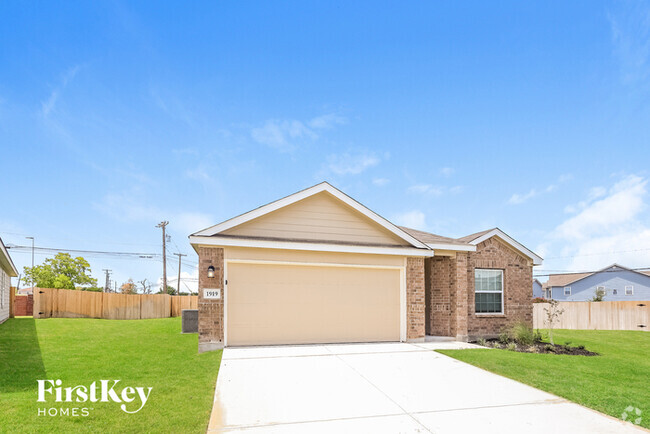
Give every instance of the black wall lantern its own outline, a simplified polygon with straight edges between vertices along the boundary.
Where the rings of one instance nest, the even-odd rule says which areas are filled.
[[[215,274],[215,269],[212,265],[208,267],[207,272],[207,277],[210,278],[214,278]]]

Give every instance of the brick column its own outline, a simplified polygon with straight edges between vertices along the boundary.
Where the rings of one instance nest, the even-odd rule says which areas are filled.
[[[225,292],[224,287],[224,248],[199,247],[199,280],[198,289],[199,293],[198,298],[198,324],[199,340],[198,349],[199,353],[215,350],[223,348],[224,336],[224,308],[223,304]],[[222,294],[221,299],[203,299],[203,288],[218,288],[222,290]],[[209,266],[215,267],[215,275],[212,279],[207,277],[207,271]]]
[[[456,257],[452,262],[452,275],[453,285],[451,293],[451,335],[456,337],[458,341],[468,341],[468,254],[464,252],[457,252]]]
[[[412,342],[423,342],[425,337],[425,282],[424,261],[424,257],[408,257],[406,267],[406,280],[407,324],[407,341]]]
[[[447,256],[432,257],[434,258],[428,258],[425,263],[429,264],[430,270],[428,270],[429,280],[426,287],[428,301],[427,302],[428,314],[427,323],[429,328],[426,333],[436,336],[451,336],[450,327],[451,296],[452,284],[454,280],[452,276],[452,258]]]

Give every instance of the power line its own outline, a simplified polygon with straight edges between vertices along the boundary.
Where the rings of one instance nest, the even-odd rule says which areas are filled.
[[[126,256],[135,256],[147,258],[147,259],[162,256],[158,253],[129,252],[107,251],[91,250],[69,249],[45,247],[34,247],[35,251],[42,253],[52,253],[65,252],[72,253],[95,254],[107,255]],[[6,247],[13,252],[31,252],[32,246],[10,245]]]

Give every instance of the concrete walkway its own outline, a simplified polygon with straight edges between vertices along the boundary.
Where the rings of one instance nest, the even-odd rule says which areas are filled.
[[[396,343],[230,348],[224,350],[208,432],[279,433],[452,433],[466,432],[495,433],[539,433],[560,432],[583,433],[606,433],[647,432],[635,426],[609,417],[541,391],[436,353],[432,349],[470,348],[475,346],[456,342],[432,342],[420,344]]]

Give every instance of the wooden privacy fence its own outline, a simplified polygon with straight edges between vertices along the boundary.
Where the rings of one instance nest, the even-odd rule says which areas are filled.
[[[565,329],[606,330],[635,330],[648,331],[650,324],[650,301],[604,301],[600,302],[560,302],[558,308],[565,311],[554,324],[554,328]],[[548,328],[545,309],[549,307],[549,303],[533,303],[533,328]]]
[[[38,288],[34,294],[34,318],[89,318],[112,319],[148,319],[180,316],[183,309],[198,309],[198,296],[172,296],[165,294],[138,294],[132,295],[60,289],[50,289]]]

